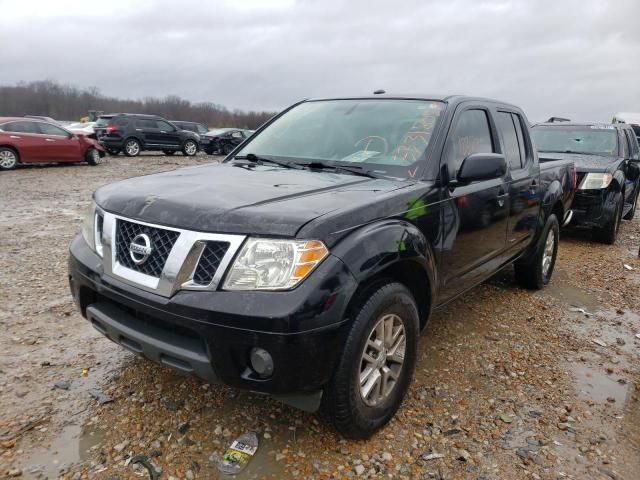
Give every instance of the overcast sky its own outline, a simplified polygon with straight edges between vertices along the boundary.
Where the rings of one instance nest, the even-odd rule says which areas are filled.
[[[348,0],[119,1],[0,0],[0,84],[49,79],[82,87],[97,86],[103,94],[132,98],[175,94],[193,101],[211,101],[234,109],[279,109],[302,98],[369,93],[378,88],[400,93],[409,92],[482,95],[509,101],[523,107],[531,120],[542,120],[553,114],[577,119],[609,121],[614,111],[640,111],[640,0],[485,0],[404,1]]]

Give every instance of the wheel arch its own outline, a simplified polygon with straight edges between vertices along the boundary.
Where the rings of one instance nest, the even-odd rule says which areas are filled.
[[[418,228],[409,222],[401,220],[390,220],[385,222],[366,226],[353,233],[341,241],[332,252],[345,263],[358,282],[358,287],[352,296],[347,307],[347,318],[351,318],[354,310],[377,288],[382,284],[391,281],[395,281],[404,285],[412,294],[418,306],[421,330],[425,327],[433,309],[437,282],[436,262],[430,244]]]
[[[21,155],[19,149],[15,146],[11,144],[0,144],[0,148],[6,148],[12,150],[17,156],[18,163],[22,162],[21,161]]]

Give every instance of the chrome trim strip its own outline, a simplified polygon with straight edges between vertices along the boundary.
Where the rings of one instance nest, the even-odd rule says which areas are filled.
[[[170,297],[180,289],[189,290],[216,290],[223,276],[246,237],[241,235],[207,233],[181,229],[139,221],[99,210],[103,217],[103,233],[102,240],[104,268],[104,274],[118,279],[132,286],[166,297]],[[128,268],[117,261],[115,244],[117,220],[121,220],[160,229],[178,232],[179,236],[169,254],[159,279]],[[193,283],[193,276],[207,241],[220,241],[229,243],[229,247],[219,265],[211,283],[205,286]]]

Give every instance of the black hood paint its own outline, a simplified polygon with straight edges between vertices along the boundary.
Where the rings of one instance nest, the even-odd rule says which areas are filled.
[[[621,161],[623,160],[617,157],[594,155],[565,153],[557,152],[539,152],[539,156],[541,160],[569,160],[575,163],[577,173],[578,172],[604,172],[613,173],[618,167]]]
[[[109,212],[146,222],[206,232],[268,235],[292,237],[307,223],[323,215],[339,210],[358,207],[350,203],[356,190],[359,207],[374,202],[377,196],[407,186],[408,182],[382,179],[371,179],[349,174],[291,169],[265,165],[243,165],[224,163],[181,169],[169,172],[134,178],[107,185],[97,190],[94,197],[97,204]]]

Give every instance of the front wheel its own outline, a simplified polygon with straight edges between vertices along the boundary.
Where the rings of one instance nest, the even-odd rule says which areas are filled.
[[[102,158],[99,151],[95,148],[91,148],[86,152],[85,157],[88,164],[94,166],[98,165],[102,163]]]
[[[232,145],[226,144],[222,147],[222,153],[225,155],[229,155],[234,148]]]
[[[412,377],[416,361],[419,330],[419,317],[415,300],[407,288],[400,283],[389,282],[370,292],[361,306],[354,313],[355,317],[346,341],[344,350],[323,397],[322,414],[347,438],[367,438],[388,423],[400,406]]]
[[[631,220],[634,218],[635,214],[638,197],[638,191],[640,191],[640,185],[636,186],[636,192],[633,198],[632,202],[632,207],[630,211],[624,216],[624,220]]]
[[[612,217],[604,227],[594,227],[593,232],[594,238],[598,241],[606,244],[613,245],[616,241],[622,217],[622,213],[624,202],[624,197],[622,193],[616,193],[615,208]]]
[[[131,138],[126,141],[124,145],[124,149],[125,155],[130,157],[134,157],[139,155],[141,150],[141,146],[139,141],[133,138]]]
[[[198,150],[198,146],[196,142],[192,140],[188,140],[184,142],[183,146],[182,151],[185,156],[192,156],[196,155]]]
[[[523,287],[536,290],[541,289],[548,284],[551,278],[556,261],[559,238],[559,223],[555,214],[551,214],[548,218],[543,229],[537,245],[536,251],[533,256],[525,261],[520,261],[515,263],[515,277],[519,284]]]

